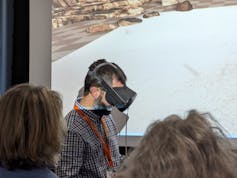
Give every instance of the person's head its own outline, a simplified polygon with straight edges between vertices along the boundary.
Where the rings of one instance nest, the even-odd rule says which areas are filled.
[[[203,178],[234,178],[237,176],[235,171],[236,161],[236,156],[222,135],[215,131],[208,121],[201,115],[195,111],[190,111],[186,119],[182,119],[176,115],[172,115],[161,121],[157,121],[151,124],[138,146],[130,155],[128,160],[123,163],[119,172],[116,178],[122,178],[126,177],[135,178],[155,178]]]
[[[1,166],[11,169],[21,168],[24,169],[29,169],[33,167],[52,166],[56,163],[66,131],[66,124],[62,116],[62,101],[58,93],[43,87],[34,86],[27,84],[19,84],[9,89],[0,99],[0,162]]]
[[[127,77],[123,71],[117,64],[108,62],[104,59],[101,59],[96,61],[90,65],[89,70],[86,76],[84,86],[84,96],[90,95],[94,98],[95,102],[95,104],[99,105],[103,105],[107,106],[111,105],[115,106],[120,109],[125,109],[131,104],[134,99],[136,95],[136,93],[127,87],[126,84]],[[127,106],[124,105],[127,104]],[[118,105],[120,104],[121,106]]]

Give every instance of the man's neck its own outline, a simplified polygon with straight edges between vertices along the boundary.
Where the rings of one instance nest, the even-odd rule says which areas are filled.
[[[80,101],[80,105],[82,105],[84,107],[88,108],[92,108],[94,106],[94,102],[95,102],[93,97],[89,94],[87,95],[82,97]]]

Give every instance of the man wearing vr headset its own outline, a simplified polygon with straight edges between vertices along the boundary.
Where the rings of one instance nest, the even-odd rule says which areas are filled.
[[[84,93],[83,97],[78,97],[74,105],[74,109],[67,114],[66,119],[68,127],[68,133],[62,152],[61,157],[56,172],[60,178],[66,178],[74,177],[87,178],[106,178],[116,170],[120,163],[121,157],[119,150],[118,140],[117,136],[118,132],[115,123],[110,114],[112,107],[115,107],[121,111],[125,110],[129,107],[136,97],[136,93],[126,86],[126,76],[120,67],[114,63],[110,63],[103,59],[101,59],[93,63],[90,67],[85,79],[84,88]]]

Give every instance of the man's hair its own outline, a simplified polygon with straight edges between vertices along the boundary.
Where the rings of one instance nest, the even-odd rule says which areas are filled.
[[[64,137],[66,133],[66,124],[62,116],[62,101],[58,93],[43,87],[39,87],[26,84],[21,84],[13,87],[6,92],[0,99],[0,162],[1,166],[11,169],[21,168],[22,169],[29,169],[33,167],[48,166],[54,166],[57,160]]]
[[[113,77],[114,77],[119,81],[124,84],[125,84],[127,79],[125,74],[123,71],[117,64],[108,62],[104,59],[100,59],[94,62],[89,66],[89,70],[86,76],[84,84],[84,95],[86,95],[89,93],[90,89],[90,87],[94,86],[97,87],[102,87],[101,83],[101,79],[102,79],[108,84],[111,86]]]
[[[151,124],[137,148],[131,153],[127,160],[124,161],[116,178],[122,178],[126,177],[135,178],[155,178],[214,178],[236,178],[236,166],[237,158],[226,138],[214,130],[210,123],[201,115],[194,110],[189,112],[187,118],[183,120],[178,115],[172,115],[161,121],[157,121]]]

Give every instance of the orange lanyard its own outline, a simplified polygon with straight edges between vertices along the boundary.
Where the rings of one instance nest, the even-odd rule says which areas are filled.
[[[109,167],[113,167],[113,163],[111,155],[110,146],[111,145],[107,144],[106,143],[102,136],[96,128],[92,121],[89,118],[86,113],[85,113],[81,110],[80,110],[78,106],[74,105],[74,109],[78,114],[82,116],[89,125],[90,127],[99,139],[101,143],[105,154],[107,158]],[[102,125],[105,132],[107,139],[108,137],[108,130],[104,121],[102,117]]]

